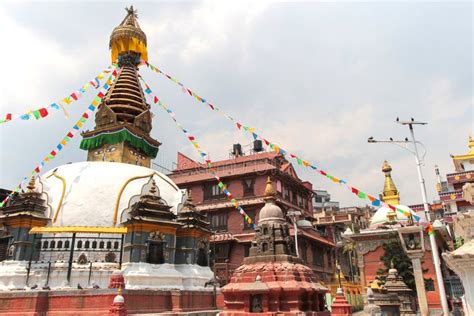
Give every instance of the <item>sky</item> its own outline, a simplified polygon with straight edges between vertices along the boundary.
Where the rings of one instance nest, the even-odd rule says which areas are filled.
[[[415,129],[417,138],[426,148],[423,171],[425,176],[429,200],[437,199],[434,166],[438,164],[442,175],[455,171],[449,154],[466,154],[468,135],[473,134],[473,3],[450,1],[362,1],[330,2],[222,1],[104,2],[90,1],[46,2],[0,1],[0,59],[4,60],[0,77],[0,117],[9,112],[22,113],[60,100],[93,78],[110,64],[109,35],[126,14],[124,8],[132,3],[138,11],[139,23],[147,36],[149,61],[174,77],[245,124],[256,128],[261,135],[375,197],[382,191],[384,178],[381,167],[384,160],[388,160],[403,204],[422,203],[414,156],[408,152],[392,144],[368,144],[367,137],[403,139],[408,136],[408,129],[395,123],[395,118],[408,119],[412,117],[430,124]],[[0,125],[0,188],[12,189],[49,153],[71,128],[94,96],[93,90],[68,107],[69,119],[60,111],[54,111],[44,120],[13,121]],[[186,95],[173,83],[143,67],[140,72],[160,99],[176,112],[177,119],[194,135],[213,160],[228,158],[233,143],[250,144],[253,139],[234,128],[233,124]],[[178,150],[199,161],[198,155],[167,115],[155,107],[152,136],[163,143],[155,163],[173,170]],[[334,200],[344,206],[365,205],[346,189],[302,167],[294,166],[301,179],[313,182],[314,188],[327,189]],[[86,152],[79,149],[80,137],[75,137],[44,170],[66,163],[86,160]],[[83,128],[91,129],[95,126],[91,119]]]

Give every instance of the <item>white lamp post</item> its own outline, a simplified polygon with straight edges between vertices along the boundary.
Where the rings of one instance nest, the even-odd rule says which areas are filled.
[[[311,228],[313,227],[311,223],[309,221],[303,220],[298,223],[297,217],[301,216],[301,211],[291,209],[287,211],[287,216],[289,217],[293,224],[294,228],[294,232],[296,256],[299,258],[298,239],[298,225],[302,228]]]

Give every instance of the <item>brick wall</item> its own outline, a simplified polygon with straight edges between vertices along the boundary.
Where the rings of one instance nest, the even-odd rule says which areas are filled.
[[[422,265],[423,269],[428,269],[428,271],[424,273],[424,278],[427,279],[431,278],[434,281],[435,291],[428,291],[426,292],[429,308],[440,309],[441,307],[439,295],[439,290],[437,284],[436,278],[436,274],[433,263],[431,253],[430,251],[426,251],[422,261],[423,261]],[[375,250],[368,253],[364,255],[364,259],[365,265],[364,270],[366,282],[367,285],[377,277],[377,270],[386,268],[380,258],[384,253],[383,247],[379,245]]]

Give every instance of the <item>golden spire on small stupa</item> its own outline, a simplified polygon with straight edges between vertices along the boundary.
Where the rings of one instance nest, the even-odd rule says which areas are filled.
[[[265,194],[264,192],[265,198],[263,199],[268,200],[274,200],[276,193],[275,189],[274,188],[270,177],[268,177],[267,180],[265,190]]]
[[[399,205],[400,204],[399,193],[391,176],[392,167],[389,164],[386,160],[385,160],[382,167],[382,171],[386,174],[385,175],[384,187],[382,195],[382,200],[387,203],[395,205]]]

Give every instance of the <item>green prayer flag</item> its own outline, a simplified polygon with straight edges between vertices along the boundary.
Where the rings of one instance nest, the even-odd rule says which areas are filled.
[[[358,193],[358,197],[362,199],[365,199],[366,198],[366,194],[364,192],[360,191]]]
[[[39,119],[41,116],[39,110],[35,110],[34,109],[33,114],[36,119]]]

